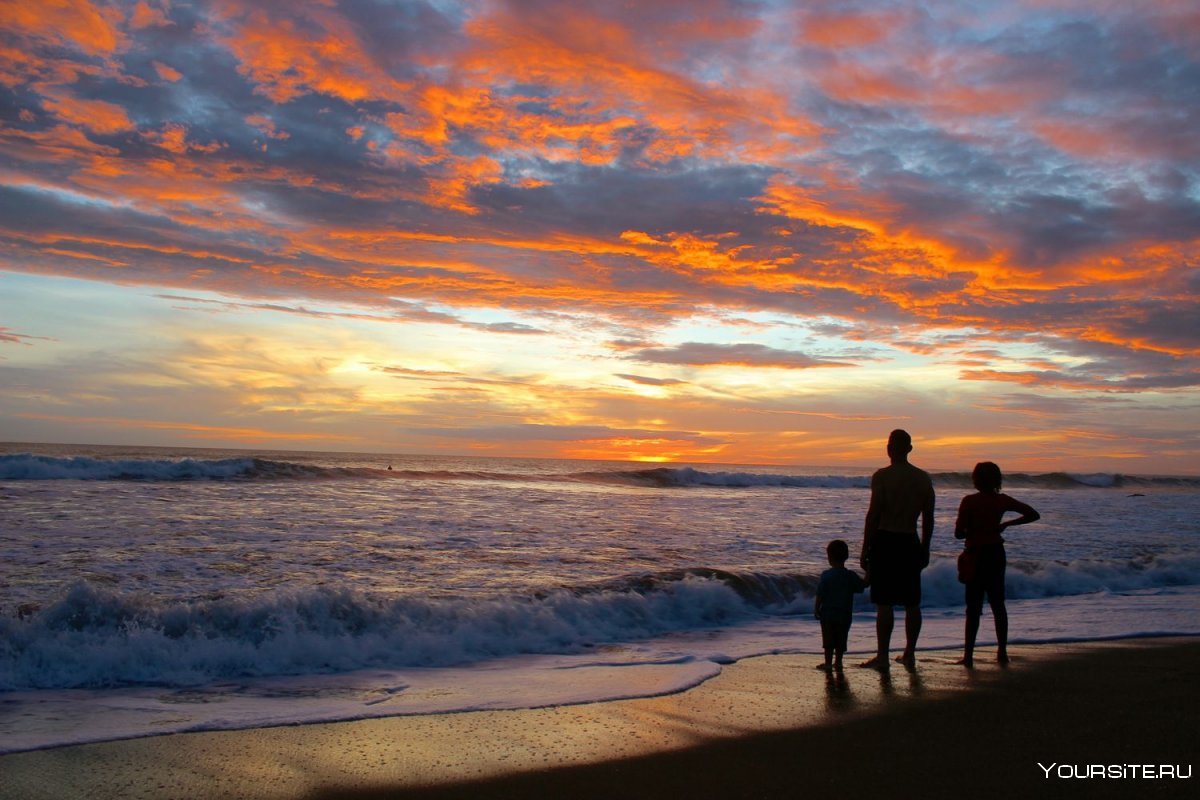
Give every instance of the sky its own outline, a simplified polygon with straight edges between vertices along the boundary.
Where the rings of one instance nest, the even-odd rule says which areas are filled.
[[[565,0],[0,1],[0,440],[751,464],[868,465],[881,463],[890,429],[912,432],[915,464],[963,470],[984,459],[1018,470],[1194,475],[1200,465],[1200,7],[1190,0],[1011,0],[954,2],[687,0],[569,2]]]

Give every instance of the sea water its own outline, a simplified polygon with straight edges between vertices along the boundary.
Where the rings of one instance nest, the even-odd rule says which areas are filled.
[[[406,714],[540,706],[669,693],[703,682],[734,660],[767,653],[820,653],[819,624],[812,618],[813,590],[829,539],[844,538],[857,553],[872,469],[679,465],[418,456],[7,444],[0,454],[0,752],[180,731],[225,729]],[[1018,643],[1200,633],[1200,477],[1009,474],[1004,489],[1042,512],[1041,522],[1008,531],[1010,636]],[[971,485],[966,472],[933,471],[939,508],[931,564],[923,574],[924,648],[960,646],[963,626],[962,589],[955,576],[954,512]],[[873,611],[861,597],[851,638],[851,651],[873,650]],[[994,641],[985,615],[980,645]]]

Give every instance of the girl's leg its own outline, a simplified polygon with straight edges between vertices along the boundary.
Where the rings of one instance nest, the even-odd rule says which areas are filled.
[[[1003,596],[990,599],[990,605],[994,619],[998,644],[997,659],[1002,663],[1008,663],[1007,647],[1008,629],[1008,616]]]
[[[998,646],[997,653],[997,660],[1001,663],[1008,663],[1007,645],[1008,633],[1008,618],[1005,600],[1005,585],[1006,557],[1002,548],[998,557],[998,568],[987,593],[989,603],[994,619]]]
[[[969,667],[973,666],[973,655],[982,613],[984,594],[983,587],[977,582],[967,583],[966,592],[966,619],[964,656],[960,663],[965,666]]]

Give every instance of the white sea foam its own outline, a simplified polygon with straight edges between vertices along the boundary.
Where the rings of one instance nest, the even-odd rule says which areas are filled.
[[[642,641],[673,632],[738,625],[763,616],[806,614],[812,610],[814,576],[743,574],[710,570],[686,570],[628,578],[582,589],[555,589],[529,596],[430,599],[406,595],[373,594],[346,588],[318,587],[212,601],[165,601],[129,596],[84,582],[75,584],[58,600],[21,618],[0,618],[0,689],[103,687],[137,684],[192,686],[234,678],[342,672],[371,668],[447,666],[512,655],[582,652],[599,644]],[[1200,556],[1177,556],[1120,563],[1093,561],[1059,564],[1015,564],[1008,572],[1008,595],[1016,600],[1160,589],[1200,584]],[[923,605],[935,609],[961,606],[962,592],[952,559],[936,559],[925,573]]]
[[[751,616],[752,610],[726,583],[686,577],[651,592],[553,591],[537,598],[427,599],[408,596],[371,596],[355,590],[320,587],[231,600],[164,604],[132,598],[85,583],[75,584],[61,599],[21,619],[0,618],[0,689],[97,687],[136,684],[192,686],[220,679],[348,671],[379,666],[445,666],[512,654],[580,652],[598,643],[640,640],[674,630],[735,624]]]

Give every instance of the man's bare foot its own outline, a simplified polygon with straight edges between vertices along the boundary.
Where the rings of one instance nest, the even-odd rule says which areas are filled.
[[[870,659],[857,665],[860,668],[875,669],[881,671],[886,671],[890,669],[889,663],[886,657],[878,655]]]
[[[962,666],[968,669],[973,669],[973,657],[964,657],[952,663],[956,665]]]
[[[915,667],[916,661],[914,653],[907,651],[896,657],[895,661],[909,668]]]
[[[1007,653],[1002,651],[997,654],[997,663],[1003,665],[1007,665],[1011,662]]]
[[[816,669],[827,673],[831,673],[832,669],[831,665],[826,663],[821,663],[815,666]]]

